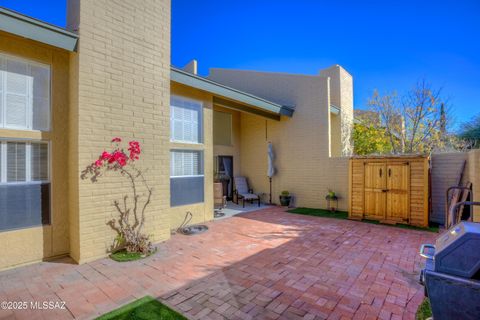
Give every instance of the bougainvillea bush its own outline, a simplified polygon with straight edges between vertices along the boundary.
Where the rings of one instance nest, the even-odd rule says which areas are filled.
[[[118,234],[113,249],[114,251],[125,250],[129,253],[140,253],[143,255],[148,255],[152,253],[154,249],[148,235],[143,233],[143,229],[145,222],[145,210],[151,201],[152,193],[152,189],[148,184],[141,170],[135,166],[136,162],[140,159],[141,151],[140,143],[136,141],[130,141],[126,150],[121,147],[122,143],[122,139],[117,137],[112,140],[112,150],[108,151],[103,151],[99,157],[82,172],[82,179],[90,179],[94,184],[101,177],[108,173],[118,174],[126,178],[131,186],[132,190],[132,199],[129,201],[129,195],[124,195],[122,201],[114,200],[114,205],[119,214],[118,218],[110,220],[108,223]]]

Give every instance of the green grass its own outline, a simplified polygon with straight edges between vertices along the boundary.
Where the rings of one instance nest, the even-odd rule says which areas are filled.
[[[347,219],[348,217],[348,213],[343,211],[338,211],[332,212],[328,210],[323,209],[301,208],[296,208],[291,210],[287,212],[298,214],[314,216],[319,217],[324,217],[340,219]]]
[[[430,226],[426,228],[403,224],[388,224],[380,223],[379,221],[373,220],[363,219],[362,222],[374,224],[384,225],[394,227],[406,229],[424,231],[438,233],[440,227],[436,226]]]
[[[305,208],[297,208],[287,211],[291,213],[313,216],[322,217],[332,218],[339,219],[348,219],[348,212],[340,211],[333,212],[323,209]],[[379,222],[379,221],[363,219],[362,222],[382,225],[400,228],[416,230],[433,232],[438,233],[438,226],[433,226],[426,228],[419,227],[403,224],[394,224],[396,225],[388,224],[384,224]]]
[[[430,317],[432,317],[432,315],[430,303],[428,298],[425,298],[418,308],[416,314],[416,320],[425,320]]]
[[[188,319],[175,311],[164,305],[154,298],[149,296],[146,296],[122,307],[112,311],[97,318],[96,320],[185,320]]]
[[[129,253],[125,250],[120,250],[110,255],[110,258],[118,262],[125,262],[137,260],[145,258],[146,256],[142,254],[137,252],[131,253]]]

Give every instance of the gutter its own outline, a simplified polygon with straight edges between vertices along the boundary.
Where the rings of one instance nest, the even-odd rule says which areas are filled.
[[[284,106],[245,92],[232,88],[211,80],[182,70],[172,66],[171,71],[170,80],[182,84],[205,91],[252,106],[265,111],[285,116],[292,117],[295,108],[288,106]]]
[[[75,51],[78,39],[78,35],[65,29],[49,24],[2,7],[0,7],[0,30],[22,37],[43,43],[69,51]]]

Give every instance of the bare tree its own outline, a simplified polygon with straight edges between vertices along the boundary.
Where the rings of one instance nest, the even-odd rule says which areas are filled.
[[[380,95],[376,90],[368,103],[371,111],[375,112],[380,116],[380,121],[371,125],[383,128],[392,146],[393,153],[397,154],[402,153],[427,153],[438,148],[443,148],[445,142],[444,138],[447,124],[448,124],[448,109],[446,100],[442,96],[442,89],[433,89],[430,84],[423,80],[418,82],[413,88],[400,97],[395,92],[385,95]]]

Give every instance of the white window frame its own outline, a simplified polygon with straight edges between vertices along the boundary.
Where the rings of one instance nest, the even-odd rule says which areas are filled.
[[[0,123],[0,129],[7,129],[38,132],[47,132],[51,131],[52,95],[52,74],[50,65],[4,53],[0,51],[0,67],[5,65],[5,59],[9,59],[19,61],[27,64],[27,73],[31,75],[31,66],[36,66],[48,69],[49,77],[48,109],[48,117],[47,130],[41,130],[33,129],[33,85],[31,77],[27,79],[27,85],[29,89],[27,99],[26,122],[26,126],[6,125],[7,106],[6,108],[7,93],[6,88],[7,78],[4,73],[2,79],[3,83],[2,84],[3,89],[0,93],[0,99],[2,99],[2,120]],[[0,72],[5,72],[1,68]]]
[[[50,142],[42,140],[36,140],[14,139],[0,139],[1,156],[0,179],[0,185],[15,185],[36,184],[40,184],[51,183],[51,146]],[[7,179],[7,142],[26,143],[26,170],[25,181],[18,181],[8,182]],[[32,143],[37,144],[37,143],[46,144],[48,147],[48,156],[47,175],[48,179],[44,180],[32,181],[31,172],[31,147]]]
[[[177,178],[183,178],[200,177],[204,177],[204,165],[203,160],[204,154],[203,150],[182,149],[171,149],[170,152],[170,178],[176,179]],[[199,154],[199,158],[198,156],[199,161],[198,165],[201,173],[196,175],[172,175],[174,163],[171,160],[171,154],[175,152],[194,152]]]
[[[199,100],[193,99],[178,95],[171,95],[170,102],[170,141],[174,143],[190,144],[197,145],[203,145],[204,133],[203,134],[204,129],[203,116],[203,102]],[[198,141],[178,140],[174,138],[173,129],[174,131],[174,121],[173,117],[172,108],[175,105],[171,103],[173,99],[177,99],[192,102],[198,104],[199,108],[199,115],[198,124],[199,126]]]

